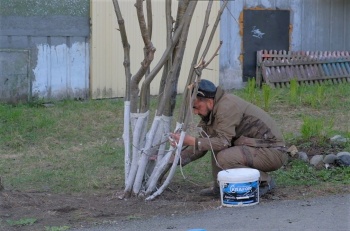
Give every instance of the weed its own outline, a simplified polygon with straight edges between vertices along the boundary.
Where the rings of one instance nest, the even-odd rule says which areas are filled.
[[[269,85],[265,84],[264,83],[262,87],[263,91],[264,103],[264,107],[265,111],[268,111],[269,110],[271,97],[270,98],[271,91],[271,87]]]
[[[248,80],[248,82],[246,90],[248,97],[248,101],[254,103],[256,98],[256,87],[255,78],[252,78]]]
[[[6,220],[7,223],[11,226],[21,226],[32,225],[38,220],[34,218],[23,218],[19,220]]]
[[[131,215],[132,216],[128,216],[127,219],[128,220],[136,220],[141,218],[139,216]]]
[[[302,139],[306,140],[310,140],[312,138],[316,138],[321,144],[325,142],[328,137],[327,135],[332,128],[333,126],[333,122],[332,120],[328,121],[323,120],[325,119],[305,116],[303,119],[303,123],[301,127],[301,131]]]
[[[70,229],[70,227],[68,226],[49,226],[51,227],[46,226],[45,229],[45,231],[65,231]]]
[[[289,92],[290,96],[289,101],[292,105],[297,105],[298,99],[298,82],[296,78],[295,78],[290,81],[290,94]]]

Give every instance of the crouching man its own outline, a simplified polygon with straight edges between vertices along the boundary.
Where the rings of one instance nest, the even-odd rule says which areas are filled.
[[[245,168],[253,168],[260,171],[260,195],[264,194],[276,186],[274,181],[267,173],[278,169],[286,163],[288,159],[282,134],[275,122],[264,110],[246,101],[235,95],[226,93],[220,87],[216,87],[212,82],[202,79],[199,84],[197,96],[193,104],[193,112],[202,118],[197,127],[201,127],[200,137],[195,137],[188,135],[185,136],[183,146],[187,146],[181,153],[181,165],[183,166],[204,156],[208,151],[212,151],[212,173],[214,181],[213,187],[201,190],[200,195],[218,197],[221,193],[216,179],[218,172],[224,169]],[[179,142],[180,134],[174,133],[171,135],[173,139],[172,145]]]

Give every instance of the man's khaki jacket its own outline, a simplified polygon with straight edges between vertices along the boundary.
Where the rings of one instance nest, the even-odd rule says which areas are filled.
[[[191,157],[192,160],[197,159],[205,154],[209,150],[216,152],[235,145],[236,146],[244,145],[254,147],[262,147],[266,148],[275,147],[284,147],[285,145],[283,137],[276,123],[269,114],[260,108],[246,101],[235,95],[226,93],[218,86],[214,101],[214,107],[209,117],[208,121],[201,120],[197,126],[202,128],[201,137],[196,138],[195,154],[194,152]]]

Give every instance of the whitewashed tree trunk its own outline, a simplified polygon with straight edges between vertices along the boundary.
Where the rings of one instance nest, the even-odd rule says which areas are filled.
[[[146,190],[145,194],[148,195],[156,188],[156,185],[158,181],[159,177],[166,168],[170,158],[170,154],[173,152],[173,148],[169,150],[166,150],[167,145],[168,141],[168,135],[170,131],[170,126],[172,118],[173,117],[160,116],[161,121],[157,134],[161,135],[160,140],[159,138],[159,143],[154,145],[159,147],[156,154],[156,161],[155,165],[152,170],[148,180],[146,184]]]
[[[135,179],[138,169],[139,161],[141,154],[143,150],[142,145],[144,142],[147,127],[149,112],[145,112],[147,113],[135,113],[131,114],[133,140],[132,143],[132,159],[131,166],[129,172],[127,180],[126,178],[125,194],[129,197],[131,193],[132,187],[134,184]]]
[[[125,179],[127,179],[130,171],[131,162],[130,143],[130,101],[125,101],[124,104],[124,119],[123,136],[122,136],[124,143],[125,153],[124,151],[125,156],[124,157],[125,173],[124,175]],[[125,180],[125,187],[127,181]]]
[[[135,180],[134,179],[133,191],[136,195],[137,194],[139,193],[141,189],[141,185],[143,181],[146,170],[146,166],[148,163],[151,153],[150,154],[152,144],[160,121],[158,117],[156,117],[153,121],[152,125],[146,137],[146,140],[144,148],[142,150],[138,168]]]
[[[175,156],[168,175],[166,179],[159,189],[150,196],[147,197],[146,200],[152,200],[156,197],[160,195],[166,188],[170,183],[175,173],[176,168],[180,158],[180,154],[182,149],[183,142],[186,134],[186,132],[182,131],[180,137],[179,142],[176,148],[171,149],[172,152],[171,153],[169,156],[173,154],[173,152],[175,152]],[[175,131],[183,129],[182,128],[182,124],[181,126],[178,122]],[[164,168],[169,163],[165,162],[163,164]],[[154,179],[158,179],[159,175],[155,175]],[[153,191],[150,187],[149,191]],[[162,174],[162,173],[163,172],[159,173]],[[147,191],[146,194],[147,196]]]

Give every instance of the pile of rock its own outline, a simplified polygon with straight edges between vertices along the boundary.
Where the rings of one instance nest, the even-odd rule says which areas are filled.
[[[292,158],[296,158],[301,160],[313,166],[317,169],[326,169],[334,167],[349,167],[350,165],[350,152],[344,151],[336,153],[338,154],[331,153],[324,155],[314,155],[309,157],[307,153],[300,151],[293,145],[287,151]],[[329,140],[333,144],[339,144],[349,142],[349,139],[343,137],[339,135],[336,135]]]

